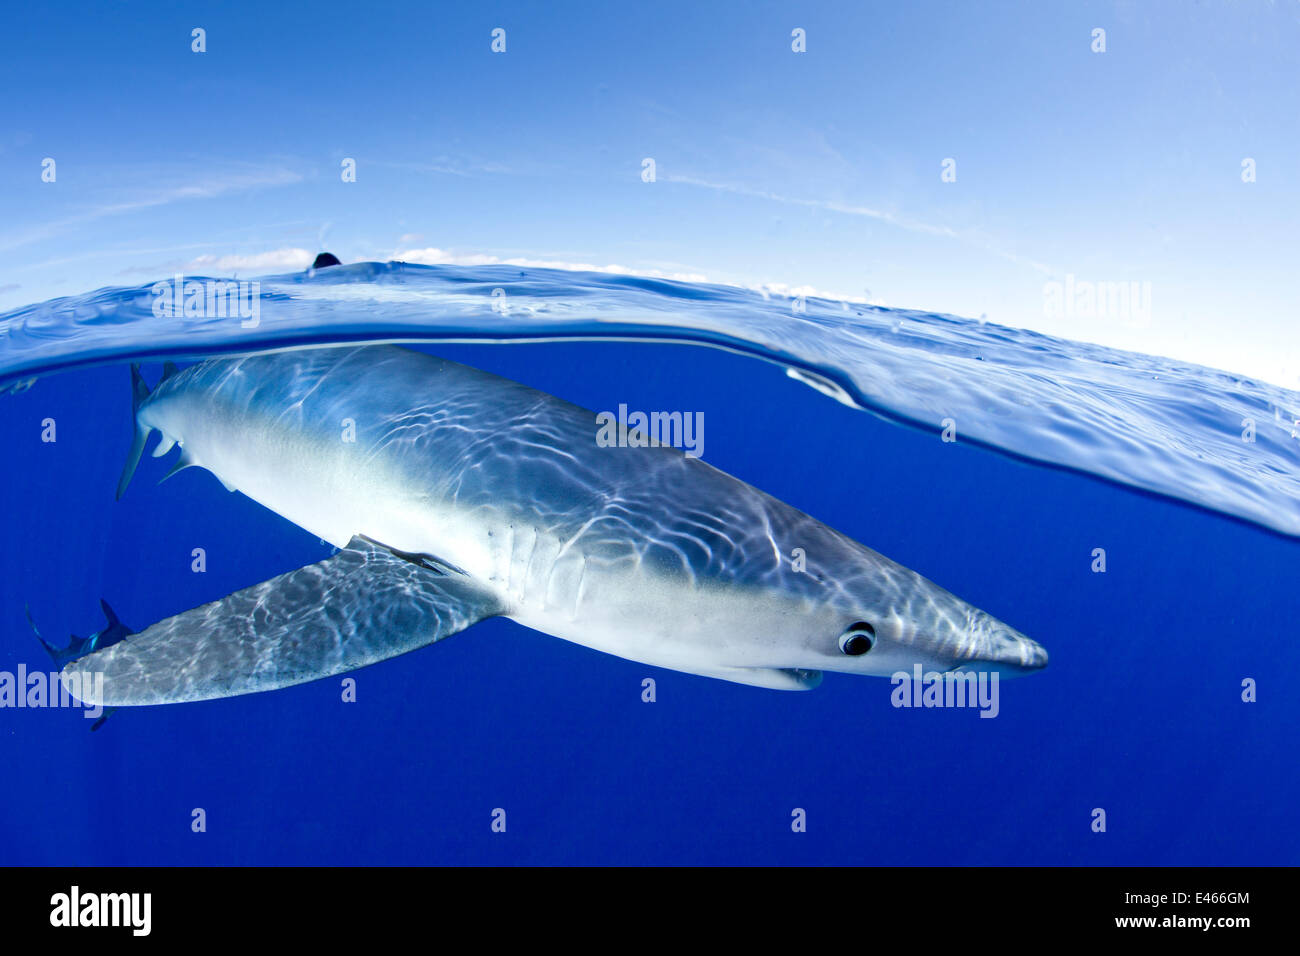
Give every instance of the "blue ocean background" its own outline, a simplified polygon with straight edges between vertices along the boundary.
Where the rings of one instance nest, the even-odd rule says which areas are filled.
[[[717,287],[530,269],[372,266],[266,280],[260,328],[153,316],[148,285],[59,300],[0,315],[0,421],[7,544],[0,556],[0,670],[49,667],[23,612],[55,643],[102,627],[101,597],[134,629],[327,555],[326,545],[195,468],[154,486],[170,463],[146,458],[124,499],[112,499],[131,434],[127,360],[142,359],[151,382],[163,358],[348,339],[425,337],[419,347],[591,407],[704,412],[705,459],[916,570],[1041,642],[1052,655],[1046,671],[1001,684],[1000,713],[891,707],[889,681],[832,674],[812,693],[776,692],[666,671],[600,654],[495,618],[436,646],[357,672],[357,702],[343,703],[337,679],[244,698],[116,712],[97,733],[77,709],[0,709],[0,862],[8,864],[832,863],[841,864],[1294,864],[1299,860],[1296,672],[1300,595],[1300,442],[1290,435],[1300,395],[1229,375],[945,316],[828,302],[792,303]],[[791,832],[792,809],[807,810],[807,833]],[[1244,417],[1257,419],[1257,442],[1240,441]],[[493,809],[507,810],[507,833],[491,832]],[[941,440],[940,420],[955,418],[958,441]],[[192,548],[206,549],[207,572],[191,571]],[[643,678],[657,681],[657,701],[641,701]],[[1244,679],[1258,682],[1258,702],[1242,702]],[[193,809],[206,811],[207,832],[191,832]],[[1093,809],[1106,810],[1107,832],[1091,831]],[[1094,548],[1106,549],[1106,573],[1093,573]],[[491,289],[504,288],[509,310],[494,310]],[[56,422],[57,442],[40,440],[46,419]]]

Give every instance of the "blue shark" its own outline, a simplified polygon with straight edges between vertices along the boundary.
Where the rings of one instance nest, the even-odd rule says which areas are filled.
[[[182,370],[170,365],[152,393],[133,366],[135,437],[117,493],[124,492],[153,432],[161,435],[154,457],[181,449],[172,472],[195,466],[339,549],[335,555],[130,633],[112,618],[112,644],[95,643],[63,667],[64,682],[81,673],[103,674],[101,704],[114,707],[180,703],[272,690],[349,671],[426,646],[495,616],[628,660],[760,687],[795,690],[816,687],[825,671],[884,677],[919,665],[927,670],[1021,674],[1045,667],[1048,653],[1034,641],[912,571],[780,501],[676,448],[630,442],[624,447],[602,447],[595,413],[513,381],[396,345],[301,349],[203,361]]]

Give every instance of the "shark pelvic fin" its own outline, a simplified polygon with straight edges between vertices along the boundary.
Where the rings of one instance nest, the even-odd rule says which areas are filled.
[[[180,454],[169,470],[160,478],[158,483],[160,484],[184,469],[197,466],[197,461],[182,447]]]
[[[138,706],[213,699],[277,689],[351,671],[433,643],[504,610],[496,596],[472,578],[436,573],[360,538],[353,538],[347,548],[328,558],[164,620],[127,640],[66,665],[61,676],[66,687],[97,687],[85,675],[102,675],[102,698],[85,702],[107,706]]]

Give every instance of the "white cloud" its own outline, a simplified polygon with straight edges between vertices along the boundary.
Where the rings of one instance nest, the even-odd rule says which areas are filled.
[[[433,247],[399,251],[394,254],[395,260],[428,265],[458,265],[467,266],[490,265],[507,265],[528,268],[541,268],[659,278],[698,283],[708,282],[707,276],[697,273],[666,272],[658,269],[639,269],[613,264],[603,266],[585,263],[517,257],[507,258],[484,254],[461,254]]]
[[[315,255],[303,248],[290,247],[277,249],[250,255],[228,255],[218,256],[209,254],[198,256],[185,265],[186,272],[219,275],[238,272],[247,273],[261,273],[305,270],[314,261]]]

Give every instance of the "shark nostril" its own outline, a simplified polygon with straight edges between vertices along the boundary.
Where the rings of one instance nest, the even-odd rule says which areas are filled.
[[[855,622],[840,637],[840,648],[843,653],[850,656],[859,656],[865,654],[873,648],[875,641],[875,632],[873,626],[866,622]]]

